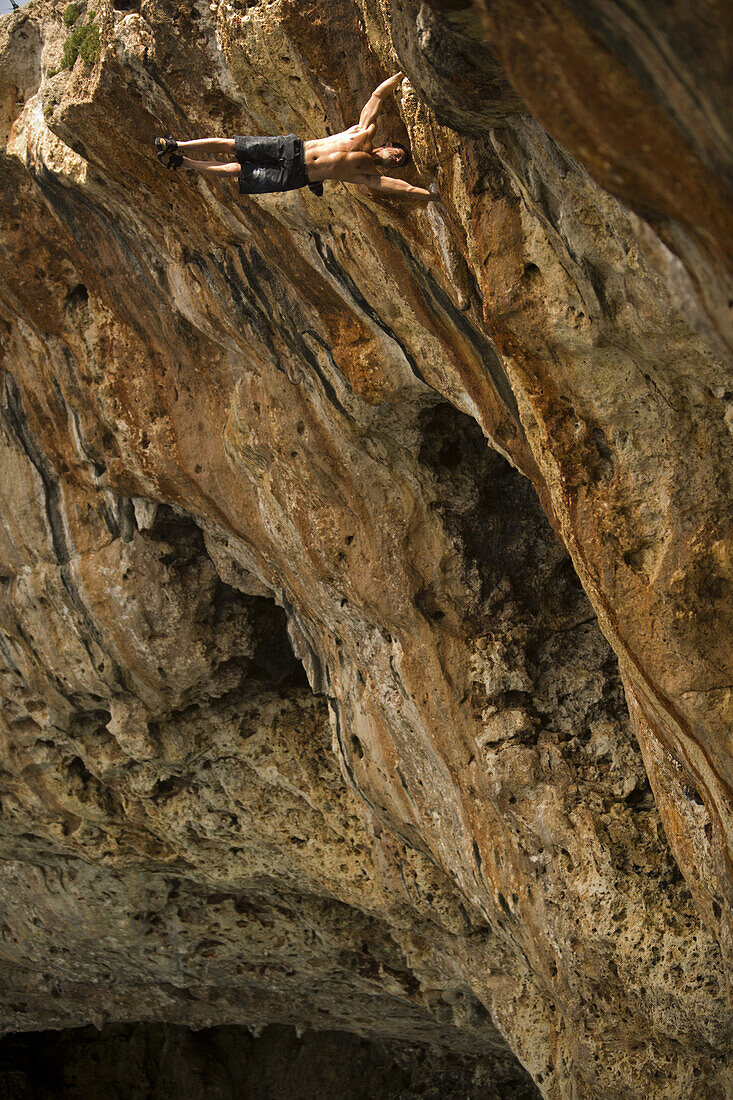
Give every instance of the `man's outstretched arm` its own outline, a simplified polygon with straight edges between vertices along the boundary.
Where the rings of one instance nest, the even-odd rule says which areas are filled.
[[[400,72],[383,82],[376,88],[362,110],[359,121],[359,125],[365,128],[371,124],[376,120],[385,98],[394,91],[404,77],[404,73]]]
[[[414,186],[400,179],[380,175],[375,173],[375,175],[363,180],[361,187],[380,193],[397,196],[420,202],[442,202],[442,198],[437,192],[433,192],[421,187]]]

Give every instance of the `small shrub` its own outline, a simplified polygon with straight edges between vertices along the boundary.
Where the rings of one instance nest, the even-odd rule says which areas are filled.
[[[70,27],[77,21],[81,11],[79,4],[71,2],[66,8],[63,17],[63,22],[65,26]]]
[[[90,23],[74,30],[65,43],[60,67],[64,69],[72,69],[79,55],[87,65],[92,66],[98,61],[100,54],[100,40],[98,28]]]
[[[87,32],[79,47],[79,53],[83,60],[87,65],[92,66],[99,60],[101,47],[99,31],[96,26],[90,24],[85,28]]]

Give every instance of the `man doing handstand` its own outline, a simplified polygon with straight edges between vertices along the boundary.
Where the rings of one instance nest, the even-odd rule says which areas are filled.
[[[240,194],[257,194],[289,191],[308,186],[316,195],[323,195],[323,181],[331,180],[355,184],[383,194],[397,195],[419,202],[441,201],[438,194],[386,175],[381,171],[403,167],[410,159],[405,147],[391,141],[375,148],[373,144],[377,117],[385,99],[399,84],[404,75],[401,71],[378,86],[364,107],[357,124],[338,134],[304,142],[294,134],[274,137],[237,136],[233,138],[214,138],[179,142],[172,137],[158,138],[155,143],[161,163],[170,168],[187,167],[209,177],[238,176]],[[188,154],[234,157],[227,163],[214,163],[190,158]]]

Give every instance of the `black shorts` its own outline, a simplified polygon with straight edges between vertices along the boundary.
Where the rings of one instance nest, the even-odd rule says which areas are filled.
[[[238,178],[240,194],[260,194],[295,190],[307,186],[317,194],[323,194],[322,184],[309,184],[305,161],[304,142],[294,134],[284,136],[259,137],[255,136],[235,136],[235,156],[242,168]]]

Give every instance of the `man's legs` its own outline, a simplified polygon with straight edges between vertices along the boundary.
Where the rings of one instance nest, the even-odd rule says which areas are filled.
[[[178,141],[176,145],[177,151],[185,155],[222,156],[233,157],[235,150],[235,139],[221,138],[208,138],[188,141]]]
[[[209,177],[240,175],[240,190],[244,193],[259,193],[286,190],[288,166],[293,159],[295,146],[299,140],[295,135],[258,137],[240,135],[233,139],[223,138],[210,138],[187,141],[176,141],[173,137],[159,138],[155,142],[159,157],[166,167],[173,168],[180,165]],[[237,157],[236,161],[225,163],[195,159],[185,154],[194,154],[217,157]]]
[[[231,162],[225,164],[194,160],[184,156],[182,160],[182,166],[186,168],[192,169],[206,176],[227,176],[238,175],[241,170],[241,165],[237,162]]]

